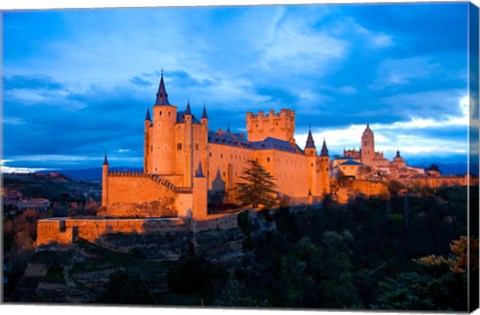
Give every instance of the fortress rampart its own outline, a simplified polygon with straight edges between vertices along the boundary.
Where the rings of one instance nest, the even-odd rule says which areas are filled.
[[[139,219],[103,219],[105,218],[91,219],[56,218],[52,219],[47,219],[39,220],[37,224],[37,239],[36,243],[37,247],[51,244],[62,245],[72,245],[79,237],[93,243],[104,234],[115,233],[162,233],[188,231],[190,224],[190,220],[183,218],[161,218]]]
[[[106,181],[106,189],[108,197],[104,206],[99,215],[118,217],[156,217],[173,216],[177,215],[177,210],[175,206],[175,198],[178,193],[191,193],[191,189],[185,189],[174,184],[177,181],[174,175],[167,177],[136,172],[109,172]]]
[[[172,232],[198,232],[203,230],[216,229],[228,230],[229,229],[238,228],[237,215],[242,211],[229,214],[209,215],[208,219],[200,220],[192,220],[189,218],[169,218],[113,219],[100,218],[90,219],[55,218],[39,220],[37,224],[37,236],[36,247],[52,245],[62,245],[66,247],[70,246],[80,238],[84,239],[90,242],[94,242],[99,239],[102,235],[117,233],[136,233],[140,234],[151,233],[155,233],[166,234]]]

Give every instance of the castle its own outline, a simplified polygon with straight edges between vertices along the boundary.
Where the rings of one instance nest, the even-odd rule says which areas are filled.
[[[293,202],[309,202],[318,201],[330,192],[330,156],[324,139],[319,156],[310,129],[304,150],[300,148],[294,138],[295,124],[295,114],[293,110],[283,109],[277,113],[273,111],[246,114],[246,125],[247,135],[226,130],[211,131],[208,127],[209,121],[205,104],[200,119],[192,114],[189,101],[185,110],[181,111],[169,101],[162,73],[154,105],[151,112],[148,108],[144,122],[144,171],[140,173],[110,172],[106,155],[102,175],[102,206],[101,215],[109,217],[160,217],[166,214],[181,217],[190,217],[196,220],[205,220],[208,216],[208,197],[220,193],[225,193],[230,200],[235,200],[234,189],[247,165],[247,160],[257,160],[275,179],[277,197],[286,197]]]
[[[179,111],[177,106],[170,104],[162,73],[152,112],[148,108],[144,122],[144,172],[110,172],[106,153],[102,167],[102,206],[94,218],[46,218],[38,221],[36,246],[40,248],[51,245],[70,245],[80,238],[93,242],[110,233],[147,233],[151,232],[163,234],[217,229],[231,229],[238,226],[237,214],[249,208],[219,214],[209,213],[209,199],[224,202],[236,202],[235,186],[242,182],[241,175],[248,166],[247,160],[255,160],[275,178],[277,197],[295,203],[311,203],[321,201],[326,194],[332,194],[339,203],[348,202],[349,198],[359,194],[367,196],[388,194],[385,178],[393,178],[408,186],[431,187],[478,184],[478,179],[470,176],[444,176],[426,173],[424,169],[408,166],[398,151],[392,162],[385,159],[382,153],[375,151],[374,133],[368,124],[362,136],[360,150],[344,150],[344,155],[331,161],[325,140],[318,155],[312,134],[310,130],[303,151],[294,140],[295,122],[295,112],[284,108],[278,114],[274,111],[245,114],[247,135],[226,130],[211,131],[208,127],[209,121],[205,104],[200,119],[193,115],[188,102],[184,111]],[[334,179],[341,172],[351,179],[349,187],[341,187]],[[369,168],[374,178],[364,178],[365,170]]]

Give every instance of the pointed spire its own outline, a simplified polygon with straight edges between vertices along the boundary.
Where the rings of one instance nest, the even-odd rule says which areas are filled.
[[[103,165],[109,165],[106,151],[104,157],[104,161]]]
[[[399,150],[397,148],[396,156],[397,158],[401,157],[400,154]]]
[[[206,104],[204,103],[202,114],[202,117],[200,118],[204,119],[208,119],[206,109]]]
[[[187,107],[185,113],[186,114],[191,115],[191,112],[190,101],[188,98]]]
[[[161,74],[161,78],[157,94],[156,95],[156,100],[155,105],[170,105],[168,98],[168,94],[166,92],[165,86],[163,78],[163,70],[162,68]]]
[[[328,150],[327,148],[325,138],[323,141],[322,149],[321,150],[321,154],[319,155],[324,156],[329,156]]]
[[[195,177],[204,177],[202,166],[201,162],[199,162],[198,167],[195,174]]]
[[[311,132],[311,128],[309,124],[309,131],[306,143],[305,149],[308,148],[314,148],[314,149],[316,148],[314,142],[313,137]]]
[[[230,127],[230,123],[228,123],[227,126],[227,133],[231,133]]]
[[[147,107],[147,109],[145,121],[151,121],[149,110]]]

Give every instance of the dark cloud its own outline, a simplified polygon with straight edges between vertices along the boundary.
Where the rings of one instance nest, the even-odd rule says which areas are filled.
[[[305,133],[310,122],[315,130],[341,129],[353,124],[386,124],[410,121],[412,116],[438,120],[448,115],[460,117],[458,102],[466,87],[466,25],[467,3],[438,4],[368,4],[355,5],[269,6],[234,8],[198,8],[163,10],[104,10],[48,12],[6,13],[5,18],[5,68],[8,74],[3,79],[4,91],[4,157],[44,154],[85,157],[84,161],[72,161],[67,163],[98,163],[96,157],[106,151],[123,163],[140,163],[143,155],[143,121],[146,109],[152,107],[163,67],[170,101],[183,111],[189,98],[193,113],[199,117],[206,101],[210,129],[227,128],[240,131],[245,129],[245,113],[290,108],[296,111],[297,133]],[[446,129],[436,128],[415,129],[416,134],[421,137],[463,141],[465,133],[460,128]],[[52,73],[64,70],[68,81],[62,83]],[[153,23],[160,27],[144,30],[139,37],[139,26]],[[327,49],[312,53],[322,45],[332,51],[338,49],[336,56],[329,55]],[[90,84],[83,92],[68,86]],[[300,39],[305,39],[289,46],[285,38]],[[341,93],[341,87],[350,87],[354,94]],[[320,35],[330,41],[317,43]],[[48,161],[38,161],[35,165],[39,167]],[[138,73],[132,74],[131,69],[138,66]],[[126,19],[133,23],[125,27]],[[169,20],[179,21],[174,26]],[[36,75],[19,75],[30,72]]]
[[[256,88],[256,92],[260,95],[269,97],[269,101],[267,102],[272,102],[280,104],[292,104],[296,103],[298,99],[298,95],[295,94],[285,89],[277,88],[273,86],[260,86]]]
[[[168,82],[177,88],[188,88],[193,89],[199,87],[203,87],[205,88],[213,86],[213,81],[207,79],[199,80],[194,78],[189,72],[183,71],[175,70],[177,71],[170,71],[165,73],[165,78],[167,78]]]
[[[22,89],[41,89],[56,90],[65,89],[65,87],[54,79],[48,76],[26,76],[14,75],[16,76],[6,77],[3,80],[3,86],[5,90]]]
[[[131,79],[130,80],[131,83],[141,86],[151,86],[152,84],[151,82],[141,78],[142,77],[136,76]]]

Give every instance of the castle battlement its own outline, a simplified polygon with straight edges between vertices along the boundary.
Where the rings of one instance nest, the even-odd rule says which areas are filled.
[[[287,141],[294,142],[295,120],[295,111],[286,109],[282,109],[277,114],[274,110],[270,110],[266,115],[263,111],[259,111],[257,115],[249,111],[246,115],[246,119],[248,140],[253,142],[258,141],[262,141],[269,137]]]
[[[288,118],[293,117],[293,119],[295,115],[295,111],[287,109],[282,109],[277,114],[274,110],[270,110],[266,115],[263,111],[259,111],[257,115],[251,112],[246,113],[247,117],[247,121],[249,120],[253,121],[264,120],[278,119],[283,118]]]
[[[143,173],[145,172],[140,172],[122,171],[109,171],[108,174],[108,176],[118,176],[143,177],[147,177],[150,175]]]

